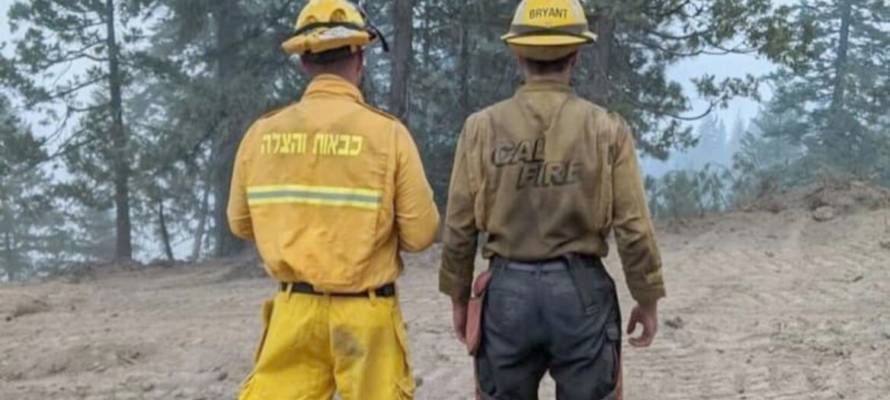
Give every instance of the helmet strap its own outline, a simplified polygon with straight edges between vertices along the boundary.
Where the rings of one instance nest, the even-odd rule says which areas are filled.
[[[373,24],[365,11],[361,1],[360,1],[354,5],[364,20],[367,27],[367,31],[372,34],[375,38],[379,38],[384,52],[388,53],[390,49],[388,42],[384,34]]]
[[[387,40],[385,36],[377,27],[372,24],[368,23],[368,27],[373,36],[380,39],[383,51],[387,53],[390,51],[390,48]]]

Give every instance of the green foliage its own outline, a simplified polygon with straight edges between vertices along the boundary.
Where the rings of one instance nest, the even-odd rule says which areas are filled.
[[[882,0],[804,0],[793,8],[792,22],[806,26],[813,42],[805,62],[789,62],[771,77],[777,91],[771,106],[775,114],[794,116],[763,128],[763,135],[771,137],[782,137],[806,147],[808,164],[849,174],[859,179],[887,181],[887,153],[890,148],[890,123],[887,116],[890,108],[890,71],[886,67],[890,58],[890,4]]]
[[[207,254],[204,243],[212,243],[216,255],[227,255],[243,247],[228,232],[225,215],[232,164],[237,146],[250,123],[264,113],[297,100],[307,82],[296,60],[280,52],[280,43],[293,32],[293,22],[306,0],[37,0],[17,2],[9,11],[10,26],[15,34],[14,56],[0,59],[0,85],[14,88],[25,108],[58,131],[37,140],[25,134],[2,139],[11,153],[0,168],[33,172],[0,182],[6,193],[41,197],[25,203],[42,206],[32,213],[3,203],[7,225],[27,225],[31,233],[16,233],[19,243],[42,243],[38,250],[16,251],[34,269],[38,260],[73,261],[108,258],[123,230],[120,220],[132,218],[137,246],[143,259],[158,257],[165,247],[197,242],[195,255]],[[696,172],[676,172],[660,180],[648,180],[653,210],[662,215],[692,215],[721,210],[732,202],[727,191],[739,183],[723,168],[742,135],[729,135],[717,119],[707,119],[696,136],[686,121],[704,118],[736,96],[756,97],[757,77],[721,79],[705,70],[695,82],[695,94],[668,78],[668,69],[702,54],[756,53],[783,64],[795,80],[812,80],[830,64],[825,21],[796,7],[776,6],[771,0],[585,0],[592,27],[601,36],[598,43],[583,50],[575,77],[575,89],[583,96],[626,117],[633,126],[642,152],[663,159],[676,149],[693,148]],[[415,20],[395,26],[393,0],[364,2],[369,15],[385,33],[413,28],[404,119],[419,145],[440,204],[444,210],[454,146],[463,121],[471,113],[512,95],[521,80],[512,55],[500,39],[512,20],[516,0],[417,0],[410,3]],[[370,104],[385,108],[391,89],[392,55],[383,54],[378,47],[366,52],[366,75],[362,88]],[[805,143],[809,149],[818,125],[802,105],[800,121],[788,119],[782,127],[764,127],[766,138],[787,128],[802,135],[787,141]],[[879,77],[868,90],[848,89],[849,116],[871,92],[885,90],[887,81]],[[848,69],[858,83],[885,71],[869,67]],[[108,5],[112,4],[117,40],[109,42]],[[863,127],[890,123],[872,111]],[[763,163],[743,159],[739,167],[762,172]],[[690,96],[705,98],[708,108],[693,111]],[[867,44],[886,61],[886,42]],[[874,147],[874,159],[889,159],[887,148]],[[799,95],[823,96],[822,89],[809,89]],[[47,177],[48,167],[60,165],[61,173]],[[167,235],[159,234],[163,210]],[[769,151],[749,142],[750,151]],[[780,94],[802,85],[785,85]],[[880,24],[861,22],[881,32]],[[161,237],[173,242],[155,246]]]
[[[685,93],[680,84],[669,80],[667,70],[678,63],[703,54],[759,53],[778,58],[796,51],[784,41],[774,41],[765,29],[784,33],[786,37],[795,37],[797,28],[784,21],[789,8],[773,6],[770,0],[721,1],[697,0],[642,1],[590,0],[584,2],[593,29],[601,37],[598,43],[583,50],[575,76],[575,88],[581,95],[626,117],[633,126],[642,152],[663,159],[672,151],[695,145],[695,137],[685,121],[698,119],[727,104],[735,96],[756,96],[758,81],[753,75],[735,79],[719,79],[705,72],[696,82],[696,93]],[[469,113],[511,96],[521,80],[512,55],[499,38],[508,28],[516,5],[515,1],[424,0],[415,2],[415,46],[408,122],[419,143],[435,189],[443,206],[449,178],[453,149],[464,119]],[[691,95],[701,96],[709,102],[707,110],[692,110]],[[373,87],[386,87],[388,75],[374,73]],[[384,24],[384,32],[393,30]]]
[[[124,113],[131,93],[127,93],[148,69],[137,61],[141,59],[138,47],[145,45],[142,18],[148,16],[150,1],[57,1],[35,0],[28,2],[16,2],[10,9],[8,15],[12,31],[22,37],[16,43],[14,57],[4,61],[0,83],[18,89],[29,111],[40,113],[47,119],[43,123],[57,125],[57,133],[48,139],[45,148],[52,148],[52,158],[62,159],[68,178],[61,182],[60,194],[68,196],[79,204],[100,211],[106,210],[113,205],[117,211],[116,222],[117,244],[113,255],[126,260],[132,256],[130,210],[132,198],[129,185],[131,176],[130,162],[139,159],[140,153],[128,144],[129,137],[135,133],[125,125]]]
[[[708,213],[726,211],[731,205],[731,183],[733,178],[731,173],[723,167],[715,164],[708,164],[699,170],[675,170],[658,179],[647,177],[646,183],[650,212],[657,218],[682,218],[702,216]]]
[[[789,188],[801,186],[812,180],[814,171],[804,158],[806,153],[802,145],[796,144],[786,136],[766,136],[765,132],[773,132],[785,129],[801,120],[801,116],[790,112],[781,112],[773,107],[768,107],[754,122],[752,128],[742,136],[739,149],[734,158],[734,168],[737,177],[733,185],[736,204],[744,204],[757,199],[780,188]]]
[[[12,112],[8,100],[0,96],[0,281],[22,278],[30,275],[41,259],[45,259],[52,250],[51,242],[56,240],[64,233],[59,230],[57,216],[52,207],[52,201],[45,183],[47,179],[45,172],[33,167],[34,162],[45,159],[40,143]]]
[[[578,87],[581,93],[612,110],[620,112],[632,123],[640,137],[640,146],[645,152],[662,159],[667,157],[671,149],[686,147],[694,143],[693,134],[682,121],[704,117],[717,108],[726,106],[729,99],[738,96],[756,97],[758,82],[754,76],[718,80],[713,74],[705,73],[695,81],[697,94],[708,101],[710,107],[698,115],[693,115],[688,93],[683,93],[679,83],[668,81],[666,69],[688,58],[704,54],[757,53],[779,57],[796,51],[783,42],[777,32],[793,34],[795,27],[785,21],[784,16],[789,12],[787,7],[774,7],[770,0],[673,0],[657,2],[638,0],[630,1],[596,0],[588,2],[593,10],[590,15],[601,41],[591,50],[591,60],[581,64],[582,75],[590,83]],[[772,35],[764,33],[765,28],[774,31]]]

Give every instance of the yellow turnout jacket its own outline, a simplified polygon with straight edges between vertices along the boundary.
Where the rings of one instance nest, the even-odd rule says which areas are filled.
[[[228,214],[231,229],[238,236],[255,242],[269,274],[282,282],[308,282],[318,290],[334,292],[362,292],[396,281],[402,266],[399,251],[420,251],[432,244],[440,219],[415,144],[407,128],[395,118],[365,104],[359,88],[334,75],[320,75],[312,81],[300,102],[263,117],[252,126],[240,146],[235,163]]]

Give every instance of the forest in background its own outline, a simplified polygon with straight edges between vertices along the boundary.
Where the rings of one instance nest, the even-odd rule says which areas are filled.
[[[230,234],[224,218],[234,152],[248,125],[265,112],[296,101],[307,82],[296,61],[284,55],[279,46],[293,31],[293,22],[304,0],[34,0],[16,2],[7,13],[13,37],[1,39],[7,49],[0,65],[0,280],[22,279],[79,264],[142,260],[186,261],[237,254],[248,246]],[[626,117],[634,127],[641,153],[667,162],[675,171],[645,180],[652,210],[659,219],[733,209],[770,191],[800,186],[828,176],[890,186],[890,6],[885,0],[584,0],[598,43],[583,50],[574,85],[580,95]],[[443,210],[454,145],[466,115],[511,95],[520,80],[509,51],[501,42],[518,0],[382,0],[363,2],[372,20],[389,38],[393,52],[368,51],[364,91],[367,101],[402,118],[415,136]],[[666,69],[697,56],[750,53],[772,61],[777,70],[766,76],[720,79],[704,70],[690,93],[668,78]],[[755,98],[765,84],[774,92],[754,121],[734,121],[729,128],[713,114],[739,95]],[[707,110],[692,110],[692,98],[706,99]],[[35,134],[38,126],[50,134]]]

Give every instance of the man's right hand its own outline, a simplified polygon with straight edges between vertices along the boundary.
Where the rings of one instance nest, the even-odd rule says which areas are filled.
[[[453,325],[456,336],[462,343],[466,344],[466,332],[468,313],[468,304],[453,301]]]
[[[627,331],[629,335],[635,333],[637,325],[643,325],[643,331],[640,337],[636,338],[630,337],[629,342],[633,347],[642,348],[649,347],[653,342],[658,330],[657,302],[645,305],[639,303],[633,310],[628,324]]]

